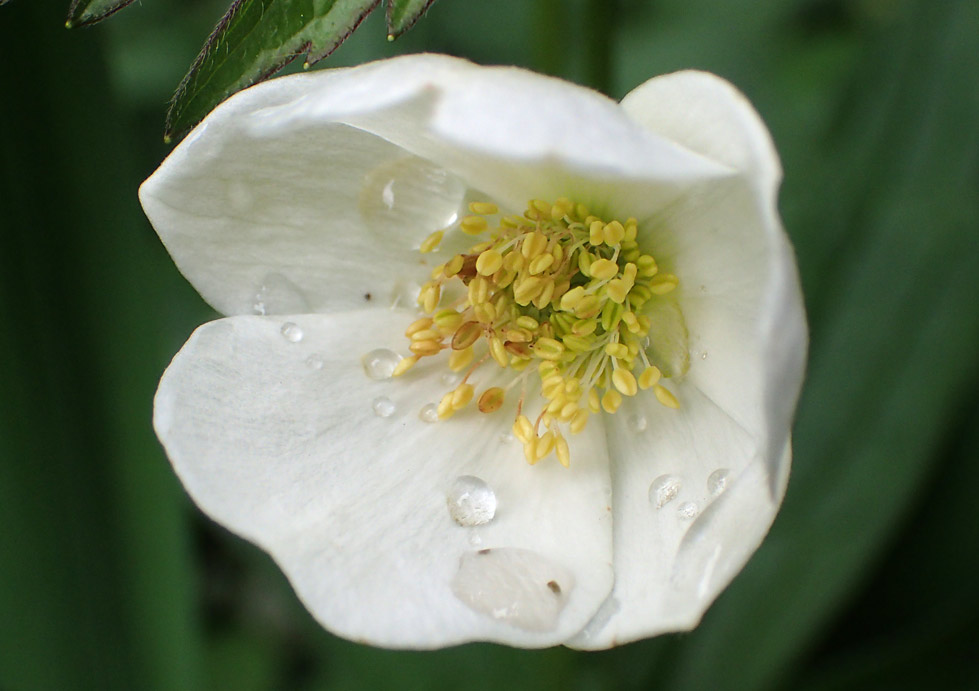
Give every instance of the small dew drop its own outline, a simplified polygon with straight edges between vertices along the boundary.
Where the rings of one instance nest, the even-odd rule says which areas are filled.
[[[451,372],[446,372],[441,375],[440,378],[441,383],[445,386],[451,387],[456,385],[460,381],[461,377],[458,373],[453,372],[449,371]]]
[[[632,431],[637,432],[642,432],[646,430],[647,426],[647,421],[644,415],[639,414],[635,414],[629,417],[629,425]]]
[[[707,480],[707,488],[711,496],[717,497],[726,490],[730,471],[725,468],[720,468],[711,473]]]
[[[457,524],[467,527],[481,525],[489,522],[494,518],[497,506],[497,499],[495,493],[486,482],[476,476],[461,476],[455,480],[447,495],[447,505],[450,516]]]
[[[680,477],[669,474],[665,474],[656,478],[650,485],[648,493],[649,500],[658,510],[675,499],[678,495],[682,485]]]
[[[705,351],[704,350],[701,354],[701,358],[702,360],[706,360],[708,357],[708,353]]]
[[[394,414],[396,407],[392,400],[386,397],[379,397],[373,400],[372,405],[374,412],[378,417],[385,418],[389,417]]]
[[[307,366],[314,370],[321,370],[324,366],[324,360],[321,356],[313,354],[309,356],[306,360]]]
[[[513,442],[516,438],[509,432],[502,432],[499,438],[501,444],[508,444]]]
[[[384,380],[392,377],[395,368],[402,358],[396,353],[388,349],[375,349],[363,356],[362,362],[366,375],[370,378],[376,380]]]
[[[434,423],[438,421],[437,405],[433,403],[429,403],[422,407],[419,413],[419,418],[426,423]]]
[[[259,315],[290,314],[301,314],[310,312],[310,306],[303,292],[291,281],[281,274],[272,272],[265,276],[254,294],[252,308],[254,313]]]
[[[700,510],[695,502],[684,502],[678,506],[677,511],[679,517],[684,520],[689,520],[695,518]]]
[[[302,329],[296,324],[292,322],[287,322],[282,325],[280,330],[284,338],[288,341],[294,343],[300,342],[303,338],[304,334]]]

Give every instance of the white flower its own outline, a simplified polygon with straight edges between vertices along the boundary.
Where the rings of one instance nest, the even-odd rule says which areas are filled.
[[[513,68],[485,68],[444,56],[416,55],[356,67],[276,79],[239,93],[214,111],[140,188],[143,207],[177,265],[210,304],[228,317],[201,326],[174,359],[159,384],[154,425],[181,480],[198,505],[216,521],[267,550],[288,576],[302,601],[326,628],[348,638],[389,647],[432,648],[478,639],[532,647],[561,644],[597,649],[669,631],[690,629],[758,546],[782,501],[790,459],[790,424],[801,382],[807,335],[794,260],[775,207],[780,168],[768,133],[748,102],[725,81],[705,73],[683,72],[651,79],[617,104],[587,89]],[[424,357],[401,377],[388,376],[410,343],[403,332],[419,317],[414,300],[434,269],[479,240],[458,230],[467,202],[496,225],[495,207],[519,216],[530,199],[563,205],[569,216],[542,231],[546,239],[575,238],[600,215],[598,246],[583,244],[628,288],[647,279],[626,268],[629,216],[640,252],[651,254],[676,290],[635,310],[653,321],[602,338],[634,344],[649,327],[648,357],[670,377],[657,397],[623,374],[611,385],[612,366],[654,378],[637,349],[574,379],[624,391],[617,414],[593,413],[581,434],[569,434],[572,416],[554,413],[548,450],[566,439],[570,451],[528,465],[521,444],[508,435],[521,389],[523,412],[533,421],[541,409],[540,378],[486,361],[468,380],[479,391],[512,384],[502,410],[484,415],[471,405],[436,422],[443,395],[461,387],[444,354]],[[556,326],[540,326],[531,348],[542,354]],[[456,318],[430,340],[441,348],[459,324]],[[510,303],[508,327],[535,308]],[[444,418],[470,398],[468,393],[441,406]],[[609,277],[587,283],[605,297]],[[626,230],[601,231],[614,218]],[[530,371],[546,360],[530,354]]]

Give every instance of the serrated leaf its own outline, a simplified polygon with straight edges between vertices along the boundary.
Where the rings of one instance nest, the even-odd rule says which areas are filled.
[[[101,20],[120,9],[133,2],[133,0],[73,0],[69,10],[66,25],[67,29],[91,24]],[[1,0],[0,4],[7,1]]]
[[[434,2],[434,0],[388,0],[386,16],[387,22],[389,40],[396,38],[412,27]]]
[[[305,54],[307,64],[312,64],[333,52],[377,5],[381,0],[236,0],[214,31],[177,90],[168,113],[165,138],[169,139],[189,129],[201,120],[210,110],[227,97],[270,76],[297,57]]]

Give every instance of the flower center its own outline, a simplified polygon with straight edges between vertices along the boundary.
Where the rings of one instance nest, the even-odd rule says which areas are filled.
[[[637,242],[637,219],[605,221],[569,199],[561,198],[552,203],[532,199],[523,216],[499,216],[496,204],[474,201],[459,226],[468,235],[489,237],[434,269],[418,295],[418,303],[425,314],[406,329],[412,355],[400,361],[393,374],[399,377],[422,359],[449,349],[448,367],[455,372],[467,371],[460,384],[441,399],[436,411],[441,421],[463,409],[475,398],[474,375],[489,360],[515,373],[506,387],[489,386],[476,398],[479,411],[490,414],[501,408],[508,393],[518,386],[520,391],[512,433],[523,443],[526,460],[533,465],[553,452],[566,468],[571,458],[565,432],[576,434],[584,429],[591,414],[617,412],[625,398],[650,388],[661,405],[678,409],[678,399],[660,383],[663,372],[649,360],[645,346],[652,326],[648,308],[678,286],[677,276],[660,272],[653,254],[644,253]],[[538,388],[546,402],[533,418],[523,410],[528,386]],[[429,253],[441,243],[445,231],[439,230],[426,237],[419,251]]]

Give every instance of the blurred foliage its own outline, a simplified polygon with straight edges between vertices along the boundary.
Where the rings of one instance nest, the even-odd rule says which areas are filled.
[[[205,521],[185,498],[148,426],[158,374],[195,325],[212,316],[175,269],[139,210],[135,188],[167,153],[160,140],[165,102],[224,7],[220,1],[144,0],[92,30],[64,32],[61,9],[23,0],[3,7],[0,18],[0,212],[0,288],[6,320],[0,338],[0,684],[5,689],[585,689],[898,689],[979,687],[975,645],[979,632],[979,515],[973,495],[979,484],[979,193],[979,3],[963,0],[789,0],[517,1],[441,0],[404,39],[388,44],[379,12],[325,63],[331,67],[419,49],[448,52],[486,63],[515,63],[564,76],[620,96],[653,74],[691,66],[718,72],[743,88],[771,127],[784,163],[783,216],[797,249],[812,327],[811,370],[796,424],[794,472],[785,505],[765,545],[692,633],[647,640],[595,655],[566,650],[524,651],[479,644],[426,654],[375,650],[337,639],[315,626],[268,557]]]

